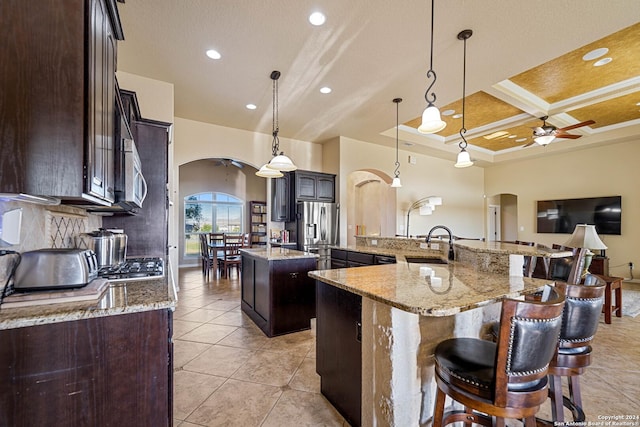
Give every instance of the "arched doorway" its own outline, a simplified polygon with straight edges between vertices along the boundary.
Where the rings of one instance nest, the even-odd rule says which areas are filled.
[[[504,241],[513,241],[518,240],[518,199],[517,195],[504,193],[487,197],[487,224],[486,228],[487,232],[486,239],[489,241],[503,240]]]
[[[394,236],[396,231],[396,189],[390,187],[391,178],[386,174],[377,170],[358,170],[349,174],[347,180],[347,245],[355,244],[355,235],[382,236]]]

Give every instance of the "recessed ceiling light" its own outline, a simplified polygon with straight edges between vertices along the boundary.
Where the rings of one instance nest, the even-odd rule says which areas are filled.
[[[409,147],[414,145],[413,143],[409,142],[405,142],[407,141],[403,142],[403,146],[404,145]]]
[[[250,110],[254,110],[258,107],[254,104],[248,104],[247,103],[246,108]]]
[[[603,58],[595,62],[593,65],[597,67],[600,66],[605,65],[611,62],[613,58],[609,57],[605,57],[607,58]]]
[[[332,89],[328,87],[322,87],[320,90],[320,92],[324,94],[328,94],[332,92]]]
[[[456,111],[452,109],[448,109],[441,112],[441,115],[448,116],[453,115],[455,112]]]
[[[515,142],[523,142],[527,140],[527,138],[518,138],[520,139],[516,139]]]
[[[325,15],[320,12],[313,12],[309,17],[309,21],[312,25],[316,26],[320,26],[324,24],[326,20],[326,19]]]
[[[454,114],[452,117],[452,118],[457,119],[462,118],[462,114]]]
[[[509,134],[508,138],[513,139],[517,138],[517,135],[512,135],[514,134],[510,135]]]
[[[582,58],[585,61],[590,61],[598,58],[608,53],[609,49],[607,48],[600,48],[593,50],[584,55]]]
[[[498,131],[491,134],[483,136],[483,138],[490,140],[502,137],[504,137],[509,134],[505,131]]]
[[[214,59],[219,59],[221,58],[221,54],[217,51],[212,49],[206,51],[206,54],[209,58]]]

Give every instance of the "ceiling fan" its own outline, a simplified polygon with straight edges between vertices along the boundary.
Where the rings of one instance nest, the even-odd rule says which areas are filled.
[[[547,145],[556,138],[576,139],[581,137],[582,135],[569,134],[565,132],[567,131],[590,125],[596,123],[592,120],[582,122],[562,128],[558,128],[552,125],[546,124],[546,120],[549,116],[545,116],[540,118],[543,122],[542,127],[533,127],[533,140],[522,147],[524,148],[530,146],[536,143],[543,146]]]
[[[223,166],[228,167],[226,166],[232,165],[240,169],[241,169],[245,166],[243,164],[239,162],[232,159],[215,159],[215,165],[213,166]]]

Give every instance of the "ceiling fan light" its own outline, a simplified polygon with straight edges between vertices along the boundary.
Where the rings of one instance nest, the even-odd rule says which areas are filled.
[[[438,132],[442,130],[446,127],[446,122],[442,121],[439,109],[434,105],[430,103],[424,111],[422,115],[422,122],[418,129],[419,132],[425,134],[430,134]]]
[[[282,172],[267,167],[267,164],[264,164],[256,173],[257,176],[265,178],[278,178],[283,176]]]
[[[473,162],[471,161],[469,153],[465,150],[464,149],[458,154],[456,163],[454,166],[458,168],[463,168],[468,167],[473,165]]]
[[[545,146],[552,142],[555,138],[555,136],[553,135],[541,135],[543,136],[538,136],[534,138],[535,142],[539,144],[540,145]]]
[[[393,178],[391,185],[392,188],[398,188],[402,187],[401,181],[399,177],[394,177],[396,178]]]
[[[281,153],[273,158],[266,166],[268,168],[280,171],[293,171],[297,169],[297,167],[292,161],[292,160],[281,152]]]

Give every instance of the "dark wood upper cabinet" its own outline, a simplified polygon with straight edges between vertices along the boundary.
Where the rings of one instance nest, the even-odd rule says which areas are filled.
[[[34,7],[31,2],[17,1],[1,1],[0,8],[3,24],[0,28],[0,55],[4,60],[0,62],[0,141],[2,152],[0,159],[0,192],[50,196],[74,203],[84,204],[91,203],[107,205],[114,201],[114,113],[117,40],[123,38],[115,0],[49,0]]]
[[[309,201],[324,202],[335,202],[335,175],[309,171],[297,170],[293,172],[285,172],[283,177],[272,179],[271,202],[271,220],[278,222],[286,222],[295,221],[294,212],[296,203]]]

